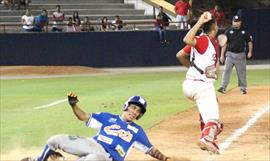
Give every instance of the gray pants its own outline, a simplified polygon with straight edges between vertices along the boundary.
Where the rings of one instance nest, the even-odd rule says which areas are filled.
[[[50,148],[51,149],[55,151],[55,150],[59,149],[70,154],[77,155],[75,156],[81,157],[76,161],[112,161],[112,159],[108,156],[110,156],[99,143],[92,139],[87,139],[82,137],[65,135],[57,135],[50,137],[47,143]]]
[[[246,78],[246,54],[244,53],[235,53],[228,51],[226,54],[225,67],[223,73],[222,85],[220,86],[222,87],[225,89],[226,89],[230,81],[230,79],[233,67],[235,66],[236,71],[237,73],[238,81],[238,85],[240,88],[240,90],[246,90],[247,85]]]

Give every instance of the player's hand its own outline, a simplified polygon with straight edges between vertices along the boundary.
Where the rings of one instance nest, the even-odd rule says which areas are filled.
[[[200,17],[198,21],[199,23],[203,24],[211,20],[212,18],[212,16],[210,12],[207,11],[203,13]]]
[[[252,57],[252,53],[250,52],[249,51],[247,57],[250,58]]]
[[[71,107],[74,107],[75,106],[77,102],[79,102],[77,95],[73,92],[71,92],[67,94],[68,96],[68,100]]]
[[[223,64],[224,64],[225,59],[224,56],[221,56],[220,59],[220,63]]]

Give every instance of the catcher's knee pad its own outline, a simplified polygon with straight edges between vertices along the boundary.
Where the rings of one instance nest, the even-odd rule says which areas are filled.
[[[216,120],[210,120],[206,122],[204,127],[202,131],[201,138],[203,138],[208,141],[213,143],[217,138],[217,134],[218,135],[222,132],[223,128],[223,124]]]

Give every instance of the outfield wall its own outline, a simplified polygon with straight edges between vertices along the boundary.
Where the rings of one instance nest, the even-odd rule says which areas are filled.
[[[179,49],[183,47],[183,44],[182,40],[187,31],[167,31],[167,37],[170,42],[168,45],[164,45],[159,42],[157,32],[153,31],[124,31],[122,32],[105,32],[71,33],[28,33],[0,34],[0,65],[66,65],[73,65],[97,67],[124,67],[147,66],[161,66],[180,65],[176,59],[175,56]],[[250,28],[256,31],[253,35],[255,47],[253,59],[269,59],[269,53],[270,49],[269,40],[269,27],[266,27],[267,21],[259,25],[263,28]],[[255,25],[259,23],[254,23]]]
[[[0,42],[1,55],[0,64],[3,65],[79,65],[97,67],[121,67],[144,66],[161,66],[174,65],[178,64],[175,56],[178,50],[183,46],[182,39],[185,33],[186,32],[172,31],[168,32],[167,37],[171,44],[163,45],[159,42],[157,32],[151,31],[130,31],[128,32],[99,32],[77,33],[36,33],[14,34],[4,34],[0,35]]]

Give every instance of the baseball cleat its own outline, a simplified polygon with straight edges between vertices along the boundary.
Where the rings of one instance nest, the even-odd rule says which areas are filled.
[[[26,157],[20,160],[21,161],[36,161],[36,159],[31,157]]]
[[[227,93],[225,92],[226,90],[222,87],[220,87],[217,91],[223,94]]]
[[[209,152],[209,154],[220,154],[219,151],[219,150],[218,146],[214,143],[209,142],[202,138],[199,142],[198,145],[201,149],[201,150],[205,150]]]
[[[246,90],[240,90],[240,93],[244,95],[248,93],[247,92]]]

